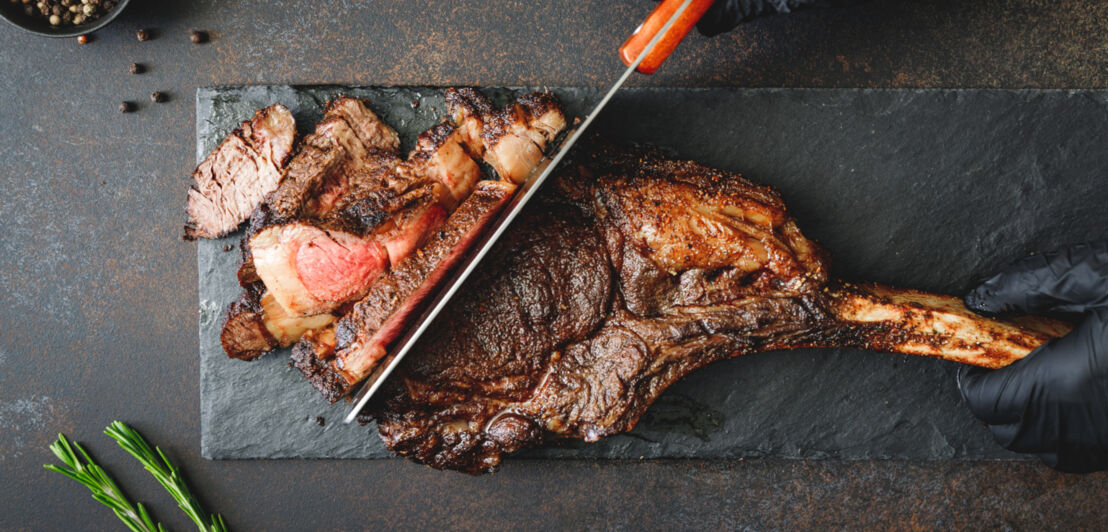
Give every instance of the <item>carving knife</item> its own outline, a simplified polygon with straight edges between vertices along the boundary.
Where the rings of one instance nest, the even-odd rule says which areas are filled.
[[[621,46],[619,53],[627,68],[582,122],[567,134],[552,156],[545,158],[531,173],[515,193],[503,212],[488,230],[478,246],[452,273],[423,313],[366,380],[354,398],[354,405],[344,419],[344,423],[351,423],[382,384],[398,365],[500,237],[580,138],[613,96],[636,70],[647,75],[655,72],[712,4],[714,0],[664,0]]]

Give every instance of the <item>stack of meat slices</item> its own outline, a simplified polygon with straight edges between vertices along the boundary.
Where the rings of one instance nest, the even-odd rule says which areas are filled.
[[[324,116],[291,157],[295,127],[288,110],[277,105],[258,112],[256,119],[231,134],[197,169],[190,193],[188,235],[207,237],[226,235],[249,217],[238,276],[244,292],[229,308],[220,339],[226,353],[233,358],[252,360],[275,349],[295,344],[293,362],[329,401],[337,401],[364,379],[510,198],[517,187],[541,161],[544,151],[567,124],[555,96],[536,92],[519,98],[503,109],[495,109],[481,93],[472,89],[447,89],[448,118],[421,134],[407,160],[400,157],[397,133],[377,117],[364,100],[340,96],[327,104]],[[277,114],[288,119],[268,131],[251,125],[261,117]],[[486,179],[479,160],[491,167],[499,179]],[[263,131],[256,142],[249,135]]]

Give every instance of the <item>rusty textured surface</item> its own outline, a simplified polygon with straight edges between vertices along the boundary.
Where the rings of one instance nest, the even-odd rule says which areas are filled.
[[[181,530],[189,524],[152,480],[99,433],[115,417],[131,422],[177,457],[205,501],[241,529],[293,528],[328,523],[339,529],[389,525],[505,528],[527,522],[543,527],[641,528],[837,526],[1074,528],[1097,526],[1096,506],[1108,496],[1108,475],[1062,476],[1032,463],[695,461],[655,462],[520,461],[484,479],[434,472],[403,461],[341,462],[209,462],[200,458],[198,435],[195,247],[178,241],[187,176],[194,162],[193,91],[200,85],[263,83],[554,85],[603,85],[619,65],[613,49],[651,8],[651,2],[455,2],[439,4],[334,0],[311,2],[139,0],[84,47],[71,40],[48,40],[0,26],[0,224],[0,521],[0,529],[109,529],[115,519],[72,482],[42,472],[47,446],[59,430],[88,442],[93,453],[167,524]],[[757,21],[718,39],[691,38],[656,76],[635,83],[688,86],[938,87],[1108,88],[1108,4],[1096,1],[984,0],[978,2],[887,0],[835,12],[811,12]],[[189,28],[209,29],[213,41],[202,46],[188,43]],[[138,103],[137,113],[120,115],[116,105],[125,98]],[[139,44],[133,35],[140,26],[154,30],[155,39]],[[148,65],[145,75],[127,74],[131,61]],[[165,104],[149,103],[155,89],[170,95]]]

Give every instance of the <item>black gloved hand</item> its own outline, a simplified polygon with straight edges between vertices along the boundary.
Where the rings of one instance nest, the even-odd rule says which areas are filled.
[[[712,36],[729,31],[741,23],[759,16],[780,13],[788,13],[796,9],[808,7],[832,7],[856,3],[857,0],[717,0],[698,23],[697,27],[700,32],[707,36]]]
[[[1108,240],[1027,258],[1015,263],[965,296],[966,307],[985,313],[1016,312],[1035,314],[1051,312],[1080,313],[1085,317],[1076,329],[1064,337],[1048,342],[1022,360],[998,371],[966,366],[958,374],[958,386],[973,414],[985,422],[1001,445],[1016,452],[1036,454],[1049,466],[1064,472],[1087,472],[1108,469]]]

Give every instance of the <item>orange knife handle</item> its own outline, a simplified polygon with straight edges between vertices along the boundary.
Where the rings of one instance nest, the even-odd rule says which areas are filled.
[[[639,65],[637,71],[644,74],[651,74],[655,72],[696,24],[714,2],[714,0],[693,0],[671,27]],[[657,34],[683,3],[683,0],[662,0],[657,7],[624,43],[619,50],[620,56],[625,65],[631,65],[652,39]]]

